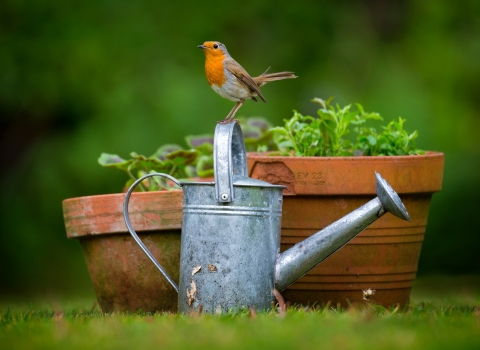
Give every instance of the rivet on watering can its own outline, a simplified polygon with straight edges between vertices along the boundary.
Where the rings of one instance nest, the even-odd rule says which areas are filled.
[[[221,197],[221,199],[225,201],[226,200],[228,200],[228,194],[222,194]]]

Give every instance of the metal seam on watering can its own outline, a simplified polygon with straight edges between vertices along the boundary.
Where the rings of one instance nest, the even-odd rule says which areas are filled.
[[[276,210],[267,208],[267,209],[259,207],[223,207],[222,206],[220,210],[217,206],[207,205],[193,205],[191,206],[184,206],[183,210],[185,214],[186,213],[213,215],[232,215],[255,216],[263,216],[268,215],[281,216],[281,209]]]

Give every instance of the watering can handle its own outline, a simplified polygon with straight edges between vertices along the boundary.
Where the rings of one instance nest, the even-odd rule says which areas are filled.
[[[220,123],[216,125],[214,140],[214,169],[216,196],[217,202],[227,203],[234,201],[233,180],[233,176],[240,176],[244,177],[248,176],[248,172],[244,139],[240,125],[236,121],[232,123],[222,124]]]
[[[178,293],[179,289],[177,285],[151,253],[148,249],[140,239],[133,228],[131,224],[128,212],[128,207],[130,196],[134,189],[140,182],[149,177],[156,176],[162,176],[167,178],[173,181],[177,185],[181,187],[181,184],[178,180],[167,174],[159,173],[152,173],[144,176],[135,181],[130,187],[127,192],[124,200],[123,209],[124,220],[128,230],[133,238],[136,242],[159,270]]]

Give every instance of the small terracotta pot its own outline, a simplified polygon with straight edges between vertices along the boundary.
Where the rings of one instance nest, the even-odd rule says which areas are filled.
[[[383,216],[346,245],[328,258],[283,292],[283,296],[292,303],[311,304],[315,303],[324,304],[329,301],[344,305],[363,302],[363,290],[371,289],[377,291],[368,299],[386,307],[396,304],[404,305],[408,303],[416,274],[421,247],[424,237],[432,194],[441,189],[443,176],[444,154],[428,151],[426,155],[416,156],[362,157],[292,157],[270,156],[265,153],[247,153],[249,176],[275,184],[285,185],[282,218],[281,247],[283,251],[348,214],[376,196],[374,171],[380,173],[400,196],[410,215],[412,222],[402,221],[390,214]]]
[[[177,312],[178,294],[157,269],[131,237],[124,222],[123,213],[123,204],[125,193],[72,198],[63,201],[63,211],[67,237],[79,239],[93,286],[100,306],[104,312],[121,311],[129,311],[133,312],[141,310],[147,312],[164,311]],[[129,213],[132,224],[139,236],[155,257],[176,282],[179,278],[180,246],[182,211],[182,190],[173,191],[145,192],[132,192],[129,204]]]

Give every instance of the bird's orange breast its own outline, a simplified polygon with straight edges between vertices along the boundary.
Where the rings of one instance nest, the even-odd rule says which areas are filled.
[[[216,85],[221,87],[226,81],[226,77],[224,71],[224,66],[223,62],[225,58],[224,54],[220,56],[206,55],[205,69],[207,80],[210,85]]]

